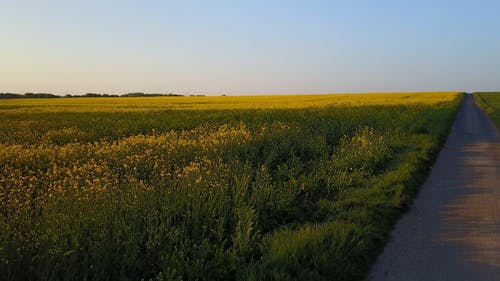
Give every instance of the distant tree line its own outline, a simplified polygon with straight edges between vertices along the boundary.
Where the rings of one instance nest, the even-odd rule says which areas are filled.
[[[7,98],[59,98],[60,96],[48,93],[27,93],[23,94],[7,93],[0,93],[0,98],[6,99]]]
[[[160,96],[171,97],[175,97],[186,96],[181,94],[168,93],[164,94],[156,93],[151,93],[134,92],[121,95],[111,94],[91,93],[87,93],[83,95],[75,95],[67,94],[63,96],[53,94],[49,93],[27,93],[23,94],[9,93],[0,93],[0,99],[26,98],[63,98],[86,97],[156,97]],[[203,96],[205,95],[193,94],[187,96]]]
[[[121,96],[126,97],[146,97],[163,96],[182,96],[184,95],[171,93],[166,94],[154,93],[150,93],[148,94],[140,92],[131,92],[133,93],[128,93]]]

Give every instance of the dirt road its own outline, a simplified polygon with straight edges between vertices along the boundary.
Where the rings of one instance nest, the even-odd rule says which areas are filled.
[[[372,269],[368,279],[374,281],[388,280],[417,281],[423,280],[430,281],[461,281],[500,280],[500,134],[485,114],[475,105],[472,95],[468,94],[465,98],[449,137],[434,166],[428,179],[422,188],[408,213],[403,216],[392,233],[390,241]]]

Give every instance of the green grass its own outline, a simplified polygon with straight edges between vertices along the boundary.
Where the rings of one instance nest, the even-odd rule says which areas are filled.
[[[373,95],[375,102],[366,97],[363,104],[341,104],[316,107],[251,109],[245,108],[194,110],[110,111],[105,108],[91,112],[39,110],[31,113],[14,109],[4,113],[0,122],[0,234],[0,275],[5,280],[361,280],[386,242],[392,227],[399,216],[409,205],[447,134],[462,96],[455,93],[436,102],[421,96],[413,103],[406,96],[393,95],[390,103],[380,102],[389,98]]]
[[[482,92],[480,93],[475,93],[474,96],[476,103],[491,117],[492,121],[496,124],[497,128],[500,128],[500,93],[492,92]]]

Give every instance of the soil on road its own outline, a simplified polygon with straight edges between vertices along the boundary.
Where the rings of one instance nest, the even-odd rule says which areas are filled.
[[[475,105],[472,95],[467,93],[447,141],[431,171],[430,176],[422,187],[409,212],[404,215],[393,230],[390,241],[372,269],[368,279],[373,281],[390,280],[418,281],[423,280],[429,281],[462,280],[472,281],[491,280],[500,280],[500,134],[494,125],[481,109]]]

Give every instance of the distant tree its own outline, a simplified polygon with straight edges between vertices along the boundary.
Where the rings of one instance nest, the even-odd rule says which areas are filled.
[[[61,98],[61,96],[53,94],[47,93],[44,93],[40,94],[40,97],[47,98]]]
[[[59,98],[60,96],[49,93],[26,93],[25,92],[24,97],[29,98]]]
[[[100,97],[101,95],[102,94],[94,93],[87,93],[83,96],[86,97]]]
[[[48,93],[27,93],[23,94],[9,93],[0,93],[0,98],[4,99],[11,98],[60,98],[61,96],[56,95]]]
[[[11,93],[0,93],[0,99],[4,99],[19,98],[23,98],[24,96],[19,94]]]
[[[128,97],[135,97],[144,96],[145,94],[141,92],[131,92],[133,93],[128,93],[123,95],[123,96]]]

